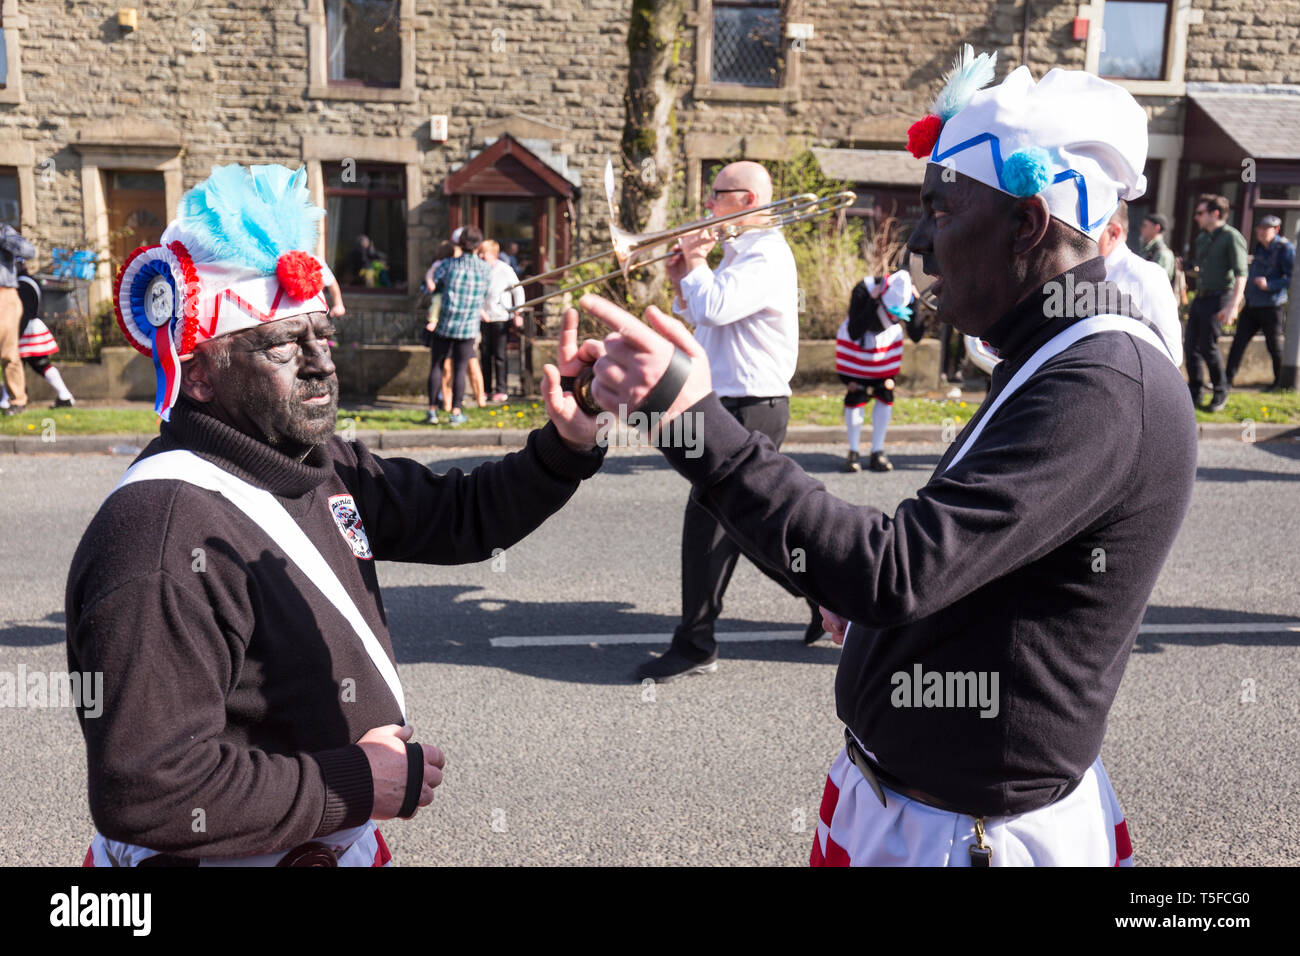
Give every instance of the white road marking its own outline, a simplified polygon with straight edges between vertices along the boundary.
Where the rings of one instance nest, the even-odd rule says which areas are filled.
[[[641,633],[637,634],[612,634],[525,636],[504,636],[490,639],[490,646],[505,648],[560,646],[656,645],[665,646],[672,641],[672,633]],[[1139,629],[1141,634],[1220,634],[1300,632],[1300,622],[1292,621],[1205,624],[1143,624]],[[793,630],[718,632],[714,635],[719,643],[783,642],[802,639],[802,631]]]

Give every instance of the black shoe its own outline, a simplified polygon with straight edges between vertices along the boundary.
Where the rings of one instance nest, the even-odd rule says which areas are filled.
[[[27,404],[20,405],[12,404],[4,409],[4,414],[7,416],[14,416],[22,414],[27,410]]]
[[[666,683],[686,675],[714,673],[717,669],[717,655],[716,650],[706,661],[691,661],[671,647],[660,657],[640,665],[637,672],[638,678],[642,680],[649,679],[659,683]]]
[[[853,473],[861,471],[860,456],[858,452],[854,451],[849,451],[844,469],[847,472]]]
[[[75,406],[75,398],[69,398],[67,399],[57,398],[53,406],[54,408],[67,407],[71,407]]]
[[[804,645],[807,646],[814,644],[825,634],[820,608],[816,606],[811,606],[812,618],[806,629],[803,641]]]
[[[893,470],[892,464],[883,451],[871,452],[869,467],[872,472],[888,472]]]
[[[1210,413],[1215,413],[1221,411],[1226,408],[1228,396],[1226,392],[1221,393],[1215,393],[1209,405],[1206,410]]]

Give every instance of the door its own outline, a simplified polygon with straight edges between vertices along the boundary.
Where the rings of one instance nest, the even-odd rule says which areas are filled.
[[[166,225],[167,217],[163,172],[107,171],[105,175],[105,196],[109,233],[109,251],[113,258],[112,268],[114,272],[134,249],[141,246],[157,244]]]
[[[518,257],[520,275],[536,274],[536,237],[534,217],[535,199],[512,199],[483,197],[480,220],[484,238],[498,241],[502,251],[506,251],[511,241],[519,245]]]

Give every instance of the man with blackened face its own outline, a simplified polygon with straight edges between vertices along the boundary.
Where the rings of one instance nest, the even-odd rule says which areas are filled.
[[[1107,274],[1095,241],[1122,199],[1135,199],[1145,189],[1146,114],[1127,91],[1089,73],[1052,70],[1038,83],[1023,65],[993,88],[994,57],[964,49],[929,113],[909,131],[909,150],[929,161],[922,190],[923,216],[908,243],[937,283],[939,317],[1000,351],[987,399],[940,458],[930,479],[892,515],[835,497],[765,440],[734,425],[713,393],[708,367],[681,325],[652,309],[645,324],[594,295],[581,304],[615,330],[595,364],[592,395],[606,409],[650,400],[694,419],[704,439],[694,458],[664,447],[664,457],[693,484],[693,500],[716,517],[754,562],[787,567],[790,554],[807,554],[807,571],[789,577],[822,606],[826,626],[843,646],[834,692],[841,728],[826,735],[845,744],[828,775],[810,861],[815,865],[1125,865],[1133,862],[1126,821],[1100,757],[1107,719],[1149,596],[1189,506],[1196,465],[1196,425],[1187,390],[1165,343],[1145,318],[1102,294]]]
[[[325,288],[333,279],[314,253],[320,212],[307,195],[304,169],[222,166],[186,194],[159,245],[139,248],[126,259],[115,284],[118,321],[128,340],[155,363],[160,434],[128,470],[88,527],[70,568],[67,603],[67,656],[77,671],[100,672],[113,692],[101,715],[79,714],[87,748],[89,806],[97,829],[86,860],[97,866],[192,865],[217,860],[248,865],[384,865],[390,856],[375,821],[410,817],[432,801],[446,762],[438,746],[413,741],[375,569],[377,559],[444,564],[479,562],[519,541],[560,508],[601,462],[596,423],[560,390],[560,375],[578,371],[577,313],[566,316],[558,369],[547,366],[544,396],[552,423],[531,433],[523,450],[472,470],[438,475],[414,460],[380,457],[335,433],[338,393]],[[203,827],[193,827],[195,806],[203,809]]]

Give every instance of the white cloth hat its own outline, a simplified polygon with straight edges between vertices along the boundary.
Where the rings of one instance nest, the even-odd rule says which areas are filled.
[[[908,270],[900,270],[886,277],[879,283],[874,276],[868,276],[863,280],[868,292],[875,296],[882,285],[884,290],[879,296],[879,302],[892,316],[901,321],[908,321],[912,315],[910,306],[914,297],[912,280]]]
[[[916,155],[916,144],[929,145],[930,160],[1013,196],[1042,196],[1052,216],[1096,239],[1115,210],[1118,199],[1135,200],[1147,190],[1143,170],[1147,153],[1147,118],[1144,110],[1125,89],[1087,72],[1052,69],[1036,84],[1026,66],[1017,67],[996,88],[977,89],[992,76],[993,56],[984,53],[977,59],[966,45],[935,104],[935,112],[909,130],[909,146]],[[938,132],[931,144],[925,134]],[[920,136],[912,132],[924,126]]]

